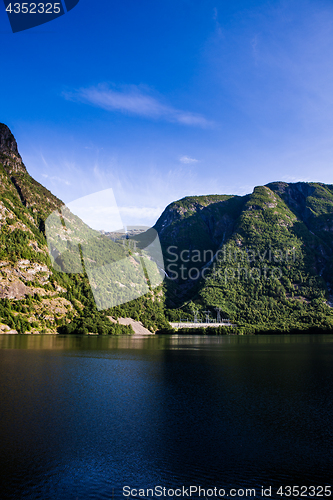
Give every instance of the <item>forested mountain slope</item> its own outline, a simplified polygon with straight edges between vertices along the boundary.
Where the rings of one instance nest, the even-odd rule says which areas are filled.
[[[252,194],[241,197],[188,197],[168,206],[156,224],[163,247],[167,276],[166,283],[166,295],[169,320],[193,317],[194,311],[198,311],[198,318],[204,319],[208,311],[211,318],[216,317],[218,307],[223,317],[229,318],[238,325],[238,331],[249,332],[253,331],[303,329],[315,327],[329,329],[333,327],[333,316],[331,307],[333,284],[333,186],[320,183],[277,183],[256,187]]]
[[[63,203],[29,175],[18,151],[16,140],[7,126],[0,123],[0,333],[84,333],[93,332],[103,334],[133,333],[131,327],[115,324],[108,319],[108,314],[115,317],[131,315],[135,319],[141,319],[145,326],[153,330],[166,324],[164,317],[161,290],[156,290],[137,300],[134,307],[132,302],[109,311],[97,311],[87,276],[83,273],[69,274],[57,271],[51,264],[45,233],[45,221],[52,212],[60,209]]]

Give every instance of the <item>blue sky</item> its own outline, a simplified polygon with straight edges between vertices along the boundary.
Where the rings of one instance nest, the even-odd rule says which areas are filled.
[[[168,203],[187,195],[226,193],[243,194],[252,191],[254,186],[278,180],[293,182],[300,180],[333,183],[333,3],[329,1],[298,1],[146,0],[80,0],[79,4],[69,13],[47,24],[12,35],[2,2],[0,8],[1,73],[0,85],[0,120],[12,128],[29,173],[67,203],[102,189],[112,188],[125,224],[153,224]]]

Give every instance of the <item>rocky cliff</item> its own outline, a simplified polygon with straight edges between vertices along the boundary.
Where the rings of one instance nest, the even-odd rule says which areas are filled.
[[[52,211],[61,206],[62,202],[29,175],[19,153],[16,141],[12,133],[6,125],[0,123],[0,291],[0,332],[5,333],[29,332],[34,333],[55,333],[58,325],[71,320],[77,313],[73,303],[65,297],[67,290],[61,275],[55,276],[51,267],[45,237],[43,233],[45,219]]]
[[[52,212],[58,212],[64,204],[48,190],[29,175],[19,153],[15,138],[7,126],[0,123],[0,333],[88,333],[111,334],[134,333],[130,326],[112,323],[107,316],[119,317],[131,315],[137,320],[142,320],[144,326],[154,331],[165,322],[160,288],[126,306],[120,306],[114,310],[104,311],[97,310],[87,275],[84,273],[79,252],[80,236],[93,231],[66,209],[62,214],[62,223],[66,224],[66,232],[61,223],[59,231],[53,230],[49,240],[50,244],[57,242],[56,247],[64,249],[62,257],[53,256],[56,260],[51,264],[45,233],[45,221]],[[66,266],[66,258],[71,265],[71,259],[75,258],[76,265]],[[74,246],[73,239],[72,234],[77,234]]]

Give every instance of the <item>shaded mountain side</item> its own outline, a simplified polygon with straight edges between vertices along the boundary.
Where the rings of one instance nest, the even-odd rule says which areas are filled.
[[[45,221],[50,214],[64,204],[48,190],[29,175],[18,151],[16,140],[7,126],[0,123],[0,333],[12,332],[25,333],[86,333],[91,332],[105,334],[133,333],[131,327],[112,323],[107,316],[126,317],[128,312],[152,331],[166,325],[163,310],[163,302],[160,288],[137,300],[135,307],[130,303],[108,311],[98,312],[93,297],[87,277],[84,273],[68,274],[57,271],[51,264],[45,233]],[[78,218],[72,217],[70,221],[65,220],[71,224],[70,229],[79,233],[76,226],[81,223]],[[60,233],[58,238],[65,238]],[[53,236],[57,238],[56,231]]]
[[[165,269],[167,276],[167,289],[168,305],[172,307],[179,305],[179,301],[192,295],[199,285],[197,279],[189,279],[189,271],[193,266],[193,261],[199,269],[207,266],[216,252],[233,234],[236,222],[246,201],[246,197],[222,195],[187,197],[172,203],[164,210],[154,227],[159,234],[164,258]]]
[[[294,226],[295,234],[304,241],[304,245],[308,249],[309,257],[312,261],[311,265],[314,272],[323,277],[327,284],[329,292],[333,289],[333,261],[332,257],[333,253],[333,185],[326,185],[322,183],[296,183],[287,185],[284,183],[273,183],[268,185],[286,204],[290,210],[297,218],[297,222]]]
[[[165,258],[165,265],[168,276],[165,282],[165,290],[169,321],[187,317],[193,319],[194,311],[198,311],[198,319],[204,320],[207,314],[216,319],[218,309],[222,317],[229,318],[239,325],[239,331],[289,330],[316,327],[329,329],[333,327],[332,301],[331,292],[333,288],[332,258],[333,238],[333,199],[332,186],[316,183],[302,183],[290,184],[277,182],[264,186],[256,187],[251,195],[217,200],[212,198],[205,206],[200,205],[198,197],[185,199],[186,207],[182,208],[183,200],[169,206],[161,216],[155,227],[159,230]]]

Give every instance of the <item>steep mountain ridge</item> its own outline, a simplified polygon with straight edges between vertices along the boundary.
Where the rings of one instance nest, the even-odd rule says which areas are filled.
[[[51,263],[45,233],[45,222],[48,216],[62,207],[63,203],[48,190],[29,175],[18,151],[16,140],[7,126],[0,123],[0,333],[71,333],[128,334],[133,332],[130,326],[115,324],[109,320],[108,315],[114,317],[127,316],[127,309],[131,310],[135,319],[143,321],[145,327],[155,330],[166,323],[163,315],[159,313],[163,305],[159,289],[138,300],[135,307],[140,313],[140,318],[130,303],[125,308],[120,306],[115,310],[99,312],[96,308],[87,276],[81,271],[70,274],[57,270]],[[76,217],[64,215],[69,236],[73,233],[83,234],[90,230]],[[66,248],[66,232],[54,230],[52,238],[59,239]],[[72,250],[69,257],[78,255],[80,264],[80,255]]]
[[[2,166],[2,172],[0,171],[1,180],[0,181],[0,194],[10,191],[14,196],[17,195],[24,206],[32,209],[32,213],[37,213],[37,220],[44,219],[53,211],[58,209],[63,203],[48,190],[29,175],[18,151],[17,143],[9,128],[4,124],[0,123],[0,163]]]
[[[67,291],[61,275],[55,276],[51,268],[46,242],[43,232],[45,219],[51,212],[61,206],[62,202],[40,184],[30,177],[18,151],[16,140],[6,125],[0,124],[0,295],[1,302],[0,307],[1,320],[0,329],[3,333],[14,332],[51,333],[56,331],[56,326],[72,319],[76,314],[74,304],[64,296]]]

